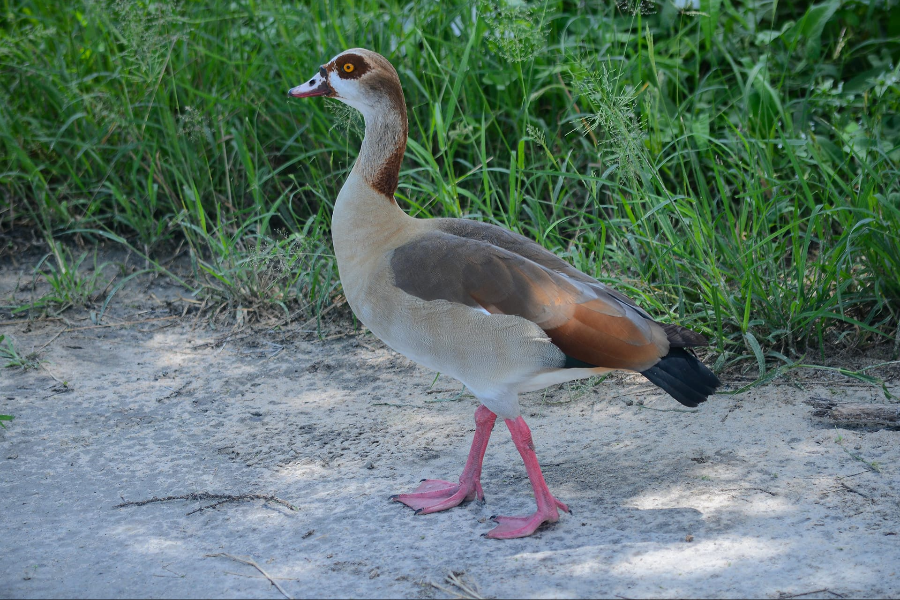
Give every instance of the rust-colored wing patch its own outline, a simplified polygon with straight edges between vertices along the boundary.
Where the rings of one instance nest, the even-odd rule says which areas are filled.
[[[407,293],[428,301],[441,299],[483,309],[491,313],[521,316],[539,325],[566,355],[597,367],[643,370],[655,364],[668,351],[669,345],[662,328],[632,306],[623,302],[606,292],[606,288],[532,242],[527,242],[554,259],[550,259],[526,244],[527,254],[535,255],[541,262],[495,244],[483,237],[462,237],[441,229],[430,232],[396,249],[390,259],[395,285]],[[504,241],[519,242],[526,239],[509,233],[514,237]],[[574,271],[581,277],[572,277],[562,269]]]

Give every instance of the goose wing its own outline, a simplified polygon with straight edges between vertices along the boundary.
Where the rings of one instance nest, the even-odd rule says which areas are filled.
[[[604,286],[528,239],[498,227],[466,221],[438,220],[435,228],[394,250],[390,262],[396,287],[425,301],[447,300],[496,314],[516,315],[536,323],[565,354],[586,366],[642,371],[654,365],[669,352],[670,344],[666,330],[626,297]]]

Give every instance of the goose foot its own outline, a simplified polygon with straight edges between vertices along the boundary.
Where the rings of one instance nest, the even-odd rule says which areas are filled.
[[[571,510],[563,503],[553,498],[554,505],[546,509],[540,509],[532,515],[523,517],[507,516],[492,516],[491,520],[499,524],[496,527],[482,536],[493,539],[510,539],[524,537],[531,535],[544,523],[556,523],[560,518],[558,509],[571,514]]]
[[[530,516],[522,517],[496,516],[491,519],[499,525],[484,535],[484,537],[495,539],[510,539],[524,537],[531,535],[545,522],[556,522],[559,518],[558,514],[554,515],[545,515],[537,512]]]
[[[494,516],[492,520],[498,523],[497,527],[483,536],[494,539],[508,539],[528,536],[535,532],[543,523],[555,523],[560,519],[559,510],[572,514],[569,507],[555,498],[550,492],[542,474],[535,452],[530,430],[521,416],[515,419],[505,420],[514,442],[523,459],[529,479],[532,484],[537,504],[537,510],[532,516],[520,517]]]
[[[414,509],[417,514],[427,514],[442,511],[457,506],[465,501],[475,500],[485,501],[480,481],[483,459],[496,418],[495,414],[481,404],[475,413],[476,429],[470,452],[462,474],[458,483],[441,480],[423,480],[413,493],[391,496],[390,500],[400,502]]]
[[[391,500],[400,502],[414,509],[416,514],[428,514],[445,510],[459,505],[466,501],[477,499],[483,502],[484,496],[479,482],[461,483],[455,483],[443,480],[424,480],[413,493],[392,496]]]

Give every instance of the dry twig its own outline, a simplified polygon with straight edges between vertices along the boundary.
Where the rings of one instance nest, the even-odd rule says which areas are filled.
[[[250,575],[228,571],[223,572],[226,574],[248,578],[261,579],[265,579],[267,578],[256,575]],[[282,581],[298,581],[298,578],[286,577],[271,577],[271,579]]]
[[[223,557],[251,566],[255,568],[289,600],[293,600],[291,596],[278,584],[276,580],[267,574],[256,562],[251,559],[244,559],[225,553],[218,553],[214,554],[207,554],[206,557]]]
[[[660,412],[669,412],[688,413],[690,414],[700,412],[697,410],[671,409],[660,409],[647,406],[639,404],[636,405],[636,408],[643,410],[650,410]]]
[[[893,404],[855,403],[841,403],[824,398],[813,397],[803,402],[814,407],[812,415],[841,425],[862,426],[897,426],[900,422],[900,406]]]
[[[815,594],[819,594],[824,593],[830,594],[837,598],[844,598],[845,596],[836,592],[834,592],[826,588],[821,589],[803,593],[793,594],[779,594],[779,599],[787,599],[798,598]]]
[[[170,316],[141,320],[120,322],[118,323],[95,325],[83,327],[67,327],[55,335],[52,339],[43,345],[42,349],[47,346],[51,342],[55,340],[59,335],[70,332],[96,329],[101,328],[121,327],[146,323],[176,319],[182,318],[178,315],[174,315]]]
[[[837,482],[846,490],[858,495],[867,499],[872,499],[868,495],[845,483],[841,481]]]
[[[201,507],[186,513],[186,516],[230,502],[235,502],[249,500],[261,500],[274,503],[279,504],[293,511],[299,511],[299,508],[273,495],[253,494],[242,494],[238,495],[220,494],[212,494],[204,492],[198,493],[191,493],[179,496],[168,496],[163,498],[159,498],[155,496],[149,499],[140,501],[124,501],[113,508],[120,508],[132,506],[143,506],[151,503],[162,502],[166,502],[178,500],[191,500],[195,501],[218,500],[218,501],[206,506]]]
[[[463,579],[464,572],[456,572],[452,571],[445,577],[445,581],[456,588],[456,590],[447,588],[432,582],[427,583],[435,588],[458,598],[481,600],[485,597],[480,595],[474,585]]]
[[[57,339],[62,334],[69,330],[67,326],[60,330],[60,331],[41,346],[35,353],[38,353],[45,349],[48,345]]]
[[[46,321],[62,321],[63,319],[59,317],[45,317],[38,319],[22,319],[14,320],[0,321],[0,326],[8,326],[38,323]]]

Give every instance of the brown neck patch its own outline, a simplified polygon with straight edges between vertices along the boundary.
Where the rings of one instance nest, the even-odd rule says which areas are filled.
[[[399,180],[399,173],[406,145],[404,137],[403,143],[394,150],[388,157],[376,173],[373,180],[368,182],[374,190],[385,196],[395,203],[394,195],[397,189]]]
[[[395,204],[394,194],[398,186],[399,173],[407,143],[408,127],[406,106],[399,78],[392,64],[381,55],[364,49],[356,49],[344,53],[325,66],[331,77],[337,77],[343,80],[356,80],[367,95],[372,97],[373,106],[378,106],[378,110],[372,121],[366,124],[367,131],[361,154],[363,161],[360,165],[362,174],[369,186]]]
[[[372,72],[366,81],[366,86],[374,92],[388,99],[393,113],[390,118],[398,122],[390,124],[399,129],[394,148],[386,157],[369,183],[376,191],[395,201],[393,196],[398,186],[399,174],[407,143],[408,131],[407,113],[404,96],[397,75],[392,70],[380,69]]]

